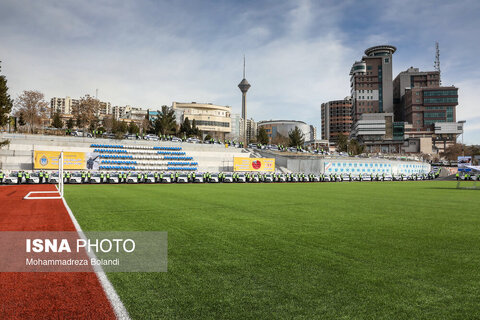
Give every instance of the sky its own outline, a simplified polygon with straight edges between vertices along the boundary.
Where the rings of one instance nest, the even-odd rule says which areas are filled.
[[[480,0],[445,1],[441,0],[364,1],[360,0],[249,0],[239,1],[217,0],[202,1],[92,0],[74,1],[67,0],[49,1],[1,0],[0,5],[0,59],[2,63],[2,74],[6,75],[11,96],[15,98],[24,90],[38,90],[45,94],[47,100],[53,97],[95,95],[98,88],[98,99],[117,105],[128,105],[156,110],[173,102],[206,102],[231,106],[233,113],[241,113],[241,93],[237,86],[242,79],[243,57],[246,56],[246,77],[252,86],[247,94],[247,116],[256,120],[285,119],[302,120],[317,127],[317,137],[320,138],[320,103],[344,98],[350,94],[349,71],[354,61],[360,60],[365,49],[373,45],[390,44],[398,47],[393,59],[394,76],[412,65],[424,71],[432,70],[435,56],[435,41],[439,42],[443,85],[459,86],[459,105],[457,109],[457,120],[466,120],[464,142],[470,144],[480,144],[480,109],[476,97],[480,82],[479,52]]]

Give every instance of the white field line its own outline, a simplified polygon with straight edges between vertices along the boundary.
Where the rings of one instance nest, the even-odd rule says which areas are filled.
[[[128,313],[120,298],[111,283],[108,279],[106,275],[101,266],[94,266],[94,269],[97,276],[107,297],[111,304],[116,315],[117,319],[126,320],[131,320]],[[63,203],[68,212],[71,219],[79,235],[82,239],[86,240],[86,237],[81,228],[79,224],[68,205],[65,199],[62,198]],[[92,252],[88,252],[89,258],[96,258],[95,254]]]
[[[62,199],[62,196],[61,196],[59,191],[30,191],[24,198],[24,199],[29,200],[48,199]],[[58,196],[46,197],[42,197],[30,196],[33,194],[59,194]]]

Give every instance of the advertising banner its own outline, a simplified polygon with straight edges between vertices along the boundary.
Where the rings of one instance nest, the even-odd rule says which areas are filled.
[[[60,155],[60,151],[34,151],[34,169],[44,170],[53,169],[58,169],[58,159]],[[64,162],[63,166],[65,170],[85,170],[86,166],[85,152],[63,152]]]
[[[275,169],[275,158],[254,158],[234,157],[234,171],[244,171],[273,172]]]
[[[469,172],[472,170],[468,167],[472,166],[472,157],[470,156],[459,156],[458,159],[458,171],[463,172]]]

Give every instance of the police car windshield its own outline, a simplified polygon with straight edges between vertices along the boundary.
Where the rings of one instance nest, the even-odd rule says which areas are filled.
[[[186,174],[180,174],[179,177],[183,178],[187,178],[189,176]]]
[[[31,174],[31,177],[38,177],[39,175],[39,173],[35,172]]]
[[[100,173],[97,173],[93,174],[93,177],[99,177],[102,175]]]
[[[244,178],[242,177],[245,177],[245,174],[241,173],[237,176]]]
[[[80,172],[76,172],[71,175],[74,177],[81,177],[82,174]]]
[[[230,173],[227,173],[226,176],[227,177],[231,177],[234,176]]]

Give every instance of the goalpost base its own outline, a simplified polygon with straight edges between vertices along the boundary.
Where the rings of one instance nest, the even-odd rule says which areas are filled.
[[[62,199],[63,197],[60,193],[59,191],[31,191],[23,198],[27,200],[46,199]],[[40,197],[32,196],[32,194],[58,194],[58,196],[54,196],[48,197],[50,196],[44,197]]]
[[[28,200],[33,200],[56,199],[63,199],[64,192],[63,189],[64,185],[63,180],[63,151],[61,151],[58,160],[58,167],[59,165],[58,172],[58,185],[55,185],[55,186],[57,190],[55,191],[32,191],[27,194],[23,199]],[[34,196],[34,194],[58,194],[55,196]]]

